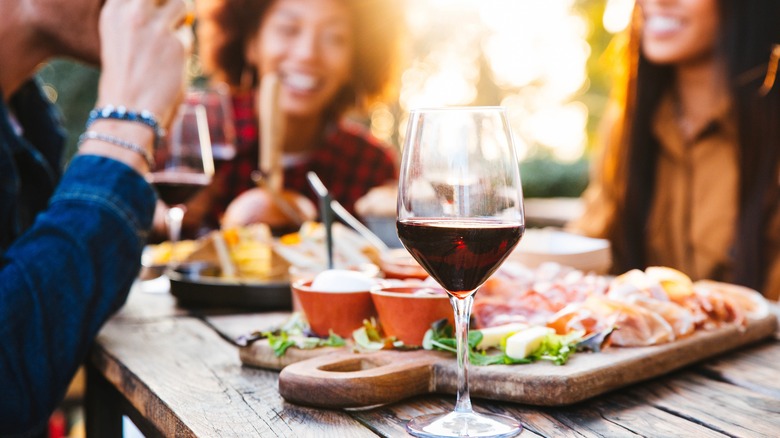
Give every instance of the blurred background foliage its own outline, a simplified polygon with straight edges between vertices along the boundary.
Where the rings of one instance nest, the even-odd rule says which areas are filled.
[[[67,141],[68,145],[66,155],[68,157],[75,153],[78,136],[82,133],[90,110],[94,105],[97,98],[97,85],[100,73],[98,69],[64,59],[58,59],[47,64],[40,69],[38,73],[39,80],[43,83],[43,88],[49,99],[55,103],[60,111],[64,126],[68,134]]]
[[[610,83],[610,68],[604,54],[630,8],[634,0],[557,0],[550,2],[534,0],[415,0],[405,2],[409,32],[404,71],[400,79],[400,91],[397,101],[376,105],[364,120],[376,136],[397,147],[403,143],[406,115],[410,107],[438,105],[503,105],[507,107],[518,148],[525,195],[529,197],[578,197],[587,185],[589,156],[596,146],[596,132],[608,98]],[[63,59],[54,61],[40,68],[39,77],[52,101],[60,108],[68,135],[68,156],[75,152],[77,137],[82,132],[89,110],[94,106],[99,73],[97,69]],[[610,16],[619,23],[609,31],[604,28]]]

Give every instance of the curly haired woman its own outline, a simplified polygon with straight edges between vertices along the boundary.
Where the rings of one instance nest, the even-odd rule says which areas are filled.
[[[260,81],[269,73],[276,74],[280,83],[278,104],[284,120],[285,130],[283,145],[284,188],[316,199],[305,176],[309,170],[318,174],[333,197],[354,212],[354,203],[370,189],[397,178],[396,151],[370,135],[363,126],[346,120],[344,116],[350,109],[361,110],[368,104],[385,96],[391,89],[395,71],[401,16],[398,2],[391,0],[199,0],[198,36],[202,64],[212,80],[224,82],[231,85],[237,136],[237,157],[220,165],[213,186],[193,202],[185,220],[215,228],[227,206],[238,194],[256,186],[251,177],[258,165]]]

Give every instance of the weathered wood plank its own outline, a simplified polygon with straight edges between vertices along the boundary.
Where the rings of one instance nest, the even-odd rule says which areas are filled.
[[[406,425],[411,418],[421,415],[438,412],[444,412],[453,409],[453,404],[444,399],[436,397],[422,397],[418,399],[412,399],[402,404],[385,405],[380,407],[362,410],[348,410],[347,412],[378,434],[382,436],[395,437],[411,436],[406,431]]]
[[[702,372],[716,378],[775,398],[780,399],[780,381],[778,377],[780,361],[780,342],[772,340],[748,349],[744,349],[731,353],[723,355],[712,361],[707,362],[701,366]]]
[[[175,297],[167,293],[149,293],[143,291],[143,285],[141,281],[136,281],[133,285],[126,301],[122,308],[112,318],[111,320],[125,322],[138,322],[156,320],[177,316],[183,316],[188,314],[187,310],[177,307]]]
[[[713,380],[692,372],[682,372],[631,390],[632,396],[665,411],[731,436],[776,437],[780,428],[780,399],[772,398],[756,392],[730,384]]]
[[[569,408],[550,412],[570,426],[582,428],[583,424],[601,436],[612,436],[612,430],[603,430],[598,418],[625,430],[625,434],[634,434],[642,436],[687,436],[723,438],[722,434],[646,403],[644,399],[635,396],[630,392],[622,392],[600,397],[585,403]],[[592,424],[597,424],[599,428],[591,427]],[[576,414],[571,417],[571,411]],[[564,416],[570,421],[564,421]]]
[[[454,397],[447,395],[441,397],[433,395],[414,398],[401,403],[397,403],[369,409],[353,410],[347,410],[353,417],[358,419],[368,427],[380,435],[392,437],[409,436],[405,428],[409,420],[418,416],[437,413],[445,413],[453,410],[455,401]],[[513,416],[521,422],[525,429],[522,436],[526,437],[541,436],[529,428],[525,418],[520,417],[501,406],[480,400],[474,400],[474,408],[476,412],[487,412]],[[540,415],[534,411],[529,411],[529,416]]]
[[[98,338],[98,346],[93,353],[93,362],[132,404],[136,409],[166,436],[285,436],[289,437],[314,436],[362,437],[375,435],[344,412],[307,409],[284,403],[277,391],[278,373],[244,367],[240,363],[237,349],[219,338],[217,334],[196,318],[171,318],[137,324],[111,322],[104,327]]]
[[[201,314],[209,323],[222,332],[234,338],[243,335],[247,335],[255,331],[264,331],[277,329],[290,320],[290,312],[269,312],[267,313],[256,313],[225,315],[217,315]]]
[[[576,431],[555,417],[555,410],[544,408],[540,408],[524,405],[496,402],[481,399],[476,399],[472,400],[477,410],[493,412],[516,418],[522,423],[525,431],[523,435],[529,434],[541,436],[570,437],[578,437],[589,436]]]

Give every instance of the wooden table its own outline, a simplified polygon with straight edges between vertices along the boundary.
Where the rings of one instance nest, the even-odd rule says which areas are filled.
[[[128,415],[146,436],[339,437],[407,436],[404,423],[416,415],[453,409],[453,395],[433,395],[370,409],[343,411],[322,410],[285,403],[277,391],[278,373],[242,366],[236,347],[222,338],[205,321],[177,308],[170,295],[142,293],[135,288],[125,306],[101,331],[89,359],[86,404],[88,437],[121,437],[121,414]],[[522,436],[613,437],[617,436],[774,437],[780,435],[780,333],[773,338],[658,378],[569,407],[544,408],[474,399],[476,410],[504,413],[521,419],[525,427]],[[236,333],[275,326],[288,318],[286,313],[228,314],[211,318],[225,331]]]

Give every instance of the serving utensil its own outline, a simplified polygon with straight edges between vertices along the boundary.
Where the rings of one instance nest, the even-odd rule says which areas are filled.
[[[373,246],[383,253],[389,250],[389,248],[381,238],[380,238],[354,216],[339,202],[336,200],[331,200],[331,208],[335,214],[364,238]]]
[[[312,188],[318,197],[320,206],[320,212],[321,220],[325,228],[327,265],[328,269],[334,269],[333,250],[332,228],[333,218],[333,212],[331,206],[332,199],[327,189],[314,171],[307,172],[307,178]]]
[[[382,253],[384,253],[390,249],[382,240],[358,219],[353,215],[337,200],[331,198],[329,202],[330,210],[365,239],[370,244]],[[320,193],[318,189],[324,193],[328,193],[327,189],[315,172],[310,172],[306,175],[312,185],[316,185],[315,192]],[[321,210],[324,208],[321,206]]]

